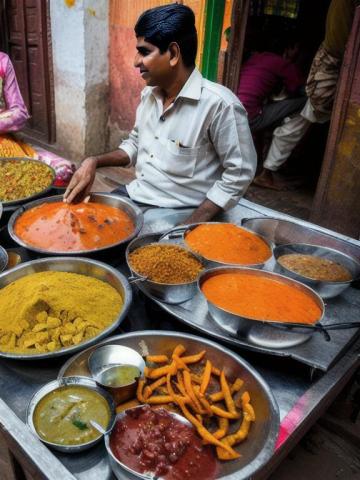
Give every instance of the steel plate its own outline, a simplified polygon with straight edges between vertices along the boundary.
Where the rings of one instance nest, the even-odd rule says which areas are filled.
[[[4,208],[11,207],[15,207],[33,200],[39,197],[44,195],[51,190],[56,174],[54,169],[50,166],[45,163],[38,160],[27,158],[14,157],[12,158],[0,159],[0,164],[5,163],[9,161],[23,161],[35,163],[40,164],[48,168],[48,169],[52,174],[52,180],[49,186],[39,192],[33,194],[27,197],[22,198],[10,201],[3,201],[2,203]]]
[[[125,276],[115,269],[104,263],[95,260],[83,258],[56,257],[36,260],[21,264],[7,272],[0,274],[0,289],[20,278],[29,274],[46,271],[56,271],[76,273],[93,277],[108,283],[116,289],[123,299],[123,307],[118,316],[111,325],[94,337],[74,346],[68,347],[52,352],[33,354],[19,354],[0,351],[0,357],[21,360],[32,360],[53,358],[65,355],[71,355],[96,343],[110,334],[119,326],[126,316],[132,301],[132,290]],[[19,305],[21,301],[19,298]]]
[[[202,349],[206,349],[208,359],[215,365],[221,365],[229,379],[234,379],[239,375],[244,381],[243,389],[249,391],[257,418],[250,431],[247,440],[239,446],[242,455],[239,460],[223,463],[219,477],[224,480],[244,480],[249,478],[269,461],[273,453],[279,429],[279,412],[277,404],[269,387],[263,379],[251,365],[231,351],[209,340],[194,336],[189,334],[163,331],[141,331],[109,338],[100,344],[120,344],[137,350],[141,355],[152,354],[163,354],[170,355],[176,345],[180,343],[185,346],[189,354],[195,353]],[[87,364],[88,355],[97,347],[92,347],[68,360],[61,369],[58,378],[73,376],[89,375]],[[126,476],[124,471],[124,479],[131,478]]]

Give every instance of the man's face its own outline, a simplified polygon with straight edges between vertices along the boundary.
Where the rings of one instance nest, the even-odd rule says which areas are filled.
[[[137,42],[136,47],[137,51],[134,62],[134,66],[139,69],[142,77],[148,86],[161,86],[167,83],[167,81],[171,73],[170,60],[170,55],[168,50],[163,53],[160,52],[159,48],[150,43],[145,41],[143,37],[137,37]]]

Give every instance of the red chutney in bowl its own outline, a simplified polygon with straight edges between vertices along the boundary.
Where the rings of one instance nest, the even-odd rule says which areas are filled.
[[[135,225],[127,213],[115,207],[94,202],[74,204],[68,204],[61,202],[50,202],[41,204],[26,211],[17,218],[14,228],[16,235],[27,244],[51,252],[62,252],[88,250],[94,250],[112,245],[129,237],[135,229]]]
[[[218,471],[218,463],[210,446],[204,446],[193,427],[183,423],[163,408],[155,409],[145,405],[125,411],[125,417],[118,420],[111,434],[110,441],[110,448],[116,458],[122,463],[133,470],[140,473],[152,473],[167,480],[211,480],[216,478]]]

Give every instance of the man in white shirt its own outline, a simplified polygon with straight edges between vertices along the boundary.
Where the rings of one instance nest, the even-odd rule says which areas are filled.
[[[135,27],[137,42],[137,52],[134,64],[147,84],[141,95],[141,101],[137,111],[135,125],[127,140],[123,141],[117,151],[85,159],[75,174],[63,197],[66,202],[84,198],[88,193],[94,180],[97,167],[110,166],[135,166],[136,178],[126,188],[126,192],[132,200],[148,205],[171,208],[184,207],[194,207],[193,213],[187,218],[185,224],[210,220],[219,212],[235,206],[252,180],[256,170],[256,155],[245,110],[235,95],[227,88],[204,79],[195,66],[197,39],[194,14],[190,8],[178,3],[146,10],[139,18]]]

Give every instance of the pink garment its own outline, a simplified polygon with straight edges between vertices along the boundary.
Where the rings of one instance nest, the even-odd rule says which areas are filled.
[[[278,85],[282,85],[289,94],[295,93],[304,83],[304,78],[299,68],[294,64],[285,59],[280,55],[270,52],[254,53],[248,61],[243,64],[240,73],[240,78],[237,95],[247,111],[249,119],[252,120],[261,113],[264,102],[273,92]]]
[[[13,66],[7,54],[0,52],[0,133],[7,133],[19,131],[24,126],[26,121],[29,117],[28,112],[22,97],[20,91],[16,78]]]
[[[34,147],[38,155],[40,161],[41,161],[52,167],[55,171],[56,175],[55,179],[54,186],[59,187],[66,187],[70,181],[74,172],[76,168],[74,164],[70,161],[59,156],[53,153],[38,147]]]

